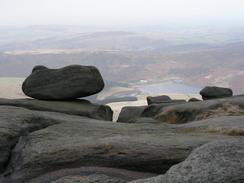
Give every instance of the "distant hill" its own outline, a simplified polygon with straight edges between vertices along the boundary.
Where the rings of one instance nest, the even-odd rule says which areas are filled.
[[[92,29],[87,27],[65,26],[30,26],[32,27],[14,28],[4,28],[0,27],[0,77],[26,77],[35,65],[45,65],[54,68],[72,64],[94,65],[98,67],[106,81],[110,81],[116,83],[125,83],[130,84],[144,82],[151,83],[171,80],[199,87],[207,85],[216,85],[228,87],[232,87],[236,93],[244,93],[244,54],[244,34],[242,30],[229,32],[217,31],[207,31],[200,29],[174,29],[161,28],[162,30],[154,32],[143,31],[139,32],[110,30],[102,29]]]

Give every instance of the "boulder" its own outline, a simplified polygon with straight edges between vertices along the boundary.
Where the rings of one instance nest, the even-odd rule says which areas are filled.
[[[207,100],[211,99],[222,98],[229,97],[233,96],[233,92],[232,90],[228,88],[216,87],[213,86],[213,87],[208,86],[204,88],[200,91],[200,95],[202,96],[203,100]]]
[[[244,179],[244,172],[243,174],[244,166],[244,138],[242,137],[240,138],[229,139],[223,140],[219,140],[212,142],[206,144],[200,147],[193,151],[187,159],[181,163],[174,166],[164,175],[159,176],[143,180],[138,180],[129,183],[187,183],[191,182],[204,183],[221,183],[219,182],[228,183],[242,183]]]
[[[148,105],[155,104],[163,103],[167,102],[171,102],[172,100],[169,96],[163,95],[159,96],[154,96],[156,97],[149,96],[147,97],[147,101]]]
[[[21,107],[33,110],[46,111],[65,113],[67,114],[83,116],[91,118],[104,120],[111,121],[112,121],[113,112],[109,106],[103,105],[99,105],[90,103],[89,101],[76,99],[77,100],[67,101],[48,101],[29,99],[1,99],[0,97],[0,106],[5,105],[12,106]]]
[[[155,116],[156,119],[164,122],[173,123],[185,123],[191,121],[195,121],[203,119],[213,118],[223,116],[237,116],[244,115],[244,96],[236,96],[234,97],[230,97],[222,99],[218,99],[208,100],[196,102],[190,102],[183,104],[174,105],[162,108],[164,109]]]
[[[32,73],[26,79],[23,83],[22,88],[23,92],[28,96],[36,99],[45,100],[67,100],[79,98],[89,96],[97,93],[101,91],[104,87],[104,82],[102,77],[100,73],[97,68],[93,66],[88,66],[73,65],[65,67],[58,69],[50,69],[44,66],[38,66],[34,67]]]
[[[29,133],[20,137],[16,146],[12,148],[11,158],[8,162],[1,181],[7,181],[11,183],[22,183],[48,173],[62,169],[96,167],[111,167],[143,172],[164,173],[173,165],[183,161],[194,149],[204,144],[215,140],[236,138],[217,130],[213,131],[207,131],[208,127],[186,127],[190,124],[180,125],[172,125],[152,124],[144,123],[143,125],[139,124],[111,123],[109,122],[69,115],[64,116],[55,114],[52,118],[56,119],[59,123]],[[243,120],[243,116],[237,120],[233,117],[229,117],[225,127],[227,130],[234,127],[239,128],[244,123],[236,123],[236,121]],[[223,119],[214,121],[216,129],[220,127],[224,124]],[[202,121],[202,123],[208,123],[210,126],[212,118],[207,121]]]
[[[146,107],[147,106],[127,106],[122,108],[118,118],[117,122],[122,122],[127,123],[132,120],[138,117],[140,117],[141,114]]]

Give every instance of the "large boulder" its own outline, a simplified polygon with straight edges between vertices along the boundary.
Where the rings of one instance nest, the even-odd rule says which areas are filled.
[[[89,101],[76,99],[78,100],[64,101],[48,101],[29,99],[1,99],[0,97],[0,106],[5,105],[12,106],[21,107],[33,110],[45,111],[58,112],[67,114],[83,116],[91,118],[104,120],[111,121],[112,121],[113,112],[109,106],[90,103]]]
[[[104,87],[104,82],[102,77],[100,73],[97,68],[93,66],[88,66],[72,65],[59,69],[50,69],[43,66],[38,66],[34,67],[32,73],[26,79],[23,83],[22,88],[23,92],[28,96],[36,99],[47,100],[66,100],[79,98],[89,96],[97,93],[101,91]]]
[[[126,106],[122,108],[118,118],[117,122],[120,122],[129,123],[129,121],[133,120],[138,117],[140,117],[141,114],[146,107],[147,106]]]
[[[242,183],[244,180],[244,137],[240,138],[230,139],[224,140],[220,140],[209,143],[202,146],[193,151],[187,159],[181,163],[174,166],[164,175],[159,176],[143,180],[137,180],[130,183],[192,183],[190,182],[199,183]]]
[[[157,115],[155,117],[156,119],[164,122],[173,123],[185,123],[191,121],[195,121],[203,119],[213,118],[223,116],[237,116],[244,115],[244,96],[234,96],[236,97],[231,97],[220,99],[207,100],[203,101],[195,102],[190,102],[183,104],[173,105],[166,107],[164,107],[161,111],[159,110]]]
[[[222,98],[229,97],[233,96],[233,92],[232,90],[228,88],[216,87],[206,86],[208,87],[203,88],[200,92],[201,97],[202,95],[203,100],[207,100],[211,99]]]

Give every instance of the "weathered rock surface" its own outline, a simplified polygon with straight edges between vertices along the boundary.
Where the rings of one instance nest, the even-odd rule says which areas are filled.
[[[173,165],[182,161],[190,154],[192,150],[201,145],[219,139],[228,139],[230,134],[227,135],[217,130],[207,131],[208,127],[186,127],[191,124],[178,125],[146,124],[136,124],[114,123],[79,117],[78,116],[69,118],[67,114],[66,117],[62,116],[62,122],[28,134],[20,138],[16,146],[12,151],[12,155],[5,172],[3,181],[11,181],[15,183],[21,183],[46,173],[64,168],[86,167],[91,166],[121,168],[125,169],[148,172],[164,173]],[[243,124],[243,117],[241,123],[236,123],[237,120],[231,121],[236,117],[228,117],[228,125],[238,128]],[[224,124],[223,119],[217,120],[214,121],[216,129]],[[206,123],[211,123],[211,119],[209,119]],[[228,126],[224,128],[228,129]]]
[[[214,118],[203,120],[196,121],[188,123],[176,125],[178,130],[183,131],[189,131],[193,132],[193,131],[209,133],[216,133],[234,136],[243,136],[244,134],[244,116],[221,116],[223,117]]]
[[[227,88],[217,87],[212,87],[208,86],[206,87],[200,91],[200,95],[202,95],[203,100],[207,100],[211,99],[222,98],[229,97],[233,96],[233,91],[231,89]]]
[[[244,138],[242,137],[240,138],[235,138],[224,140],[220,140],[209,143],[202,146],[193,151],[187,159],[181,163],[174,166],[164,175],[151,178],[143,180],[137,180],[130,183],[188,183],[192,182],[203,183],[221,183],[219,182],[228,183],[240,183],[244,182]]]
[[[131,171],[123,169],[114,168],[102,167],[80,167],[78,168],[70,168],[62,169],[55,171],[49,172],[33,179],[32,179],[26,183],[50,183],[62,181],[82,181],[80,180],[87,181],[91,181],[95,180],[100,181],[102,180],[106,182],[107,181],[115,181],[119,180],[120,181],[122,180],[127,182],[128,181],[151,177],[155,176],[156,174],[141,172]],[[96,177],[96,179],[98,176],[100,180],[94,179],[92,179]],[[99,175],[103,175],[103,177],[99,177]],[[93,177],[90,180],[89,178]]]
[[[164,122],[173,123],[185,123],[191,121],[195,121],[203,119],[212,118],[223,116],[237,116],[244,115],[244,96],[235,96],[237,97],[232,97],[221,99],[216,99],[196,102],[192,102],[183,104],[174,105],[166,107],[163,108],[162,112],[161,112],[156,116],[156,120],[157,119]]]
[[[48,112],[43,112],[33,111],[17,107],[7,106],[0,106],[0,155],[1,153],[0,160],[0,172],[2,172],[8,162],[11,152],[12,148],[14,147],[17,142],[19,137],[40,129],[45,128],[51,125],[58,124],[72,118],[76,117],[67,115]],[[81,118],[77,118],[77,120]]]
[[[49,69],[44,66],[38,66],[34,67],[32,72],[30,76],[26,78],[22,86],[23,92],[28,96],[36,99],[47,100],[67,100],[79,98],[89,96],[97,93],[101,91],[104,87],[104,82],[102,77],[100,73],[97,68],[93,66],[88,66],[72,65],[59,69]]]
[[[99,174],[93,174],[95,175],[85,176],[70,176],[64,177],[50,183],[126,183],[126,181],[118,178],[110,177],[105,175]]]
[[[0,106],[8,105],[9,106],[23,107],[29,109],[43,111],[47,111],[64,113],[68,114],[75,115],[83,116],[96,119],[106,120],[110,121],[112,120],[113,112],[109,106],[103,105],[99,105],[90,103],[89,101],[83,100],[62,101],[46,101],[30,99],[0,99]]]
[[[147,106],[127,106],[122,108],[118,118],[117,122],[123,122],[127,123],[132,120],[140,116],[143,111],[146,107]]]
[[[86,167],[108,167],[147,172],[156,172],[161,174],[165,172],[173,165],[183,161],[190,154],[192,150],[206,143],[219,139],[225,139],[234,138],[243,134],[244,116],[224,117],[177,125],[171,124],[135,124],[115,123],[59,113],[54,112],[34,111],[17,107],[9,106],[0,106],[0,140],[1,163],[3,173],[0,182],[7,183],[25,183],[46,174],[53,175],[50,173],[64,169],[78,168],[89,169]],[[59,173],[57,178],[73,175],[72,173],[62,174]],[[109,176],[108,172],[114,172],[110,170],[102,173]],[[88,174],[97,173],[95,171]],[[110,176],[114,177],[114,173]]]

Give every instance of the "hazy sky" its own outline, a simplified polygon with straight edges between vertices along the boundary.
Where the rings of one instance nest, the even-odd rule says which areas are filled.
[[[0,25],[24,25],[57,24],[101,25],[148,25],[161,24],[174,22],[183,24],[192,22],[215,23],[223,22],[230,23],[244,22],[244,0],[0,0]]]

